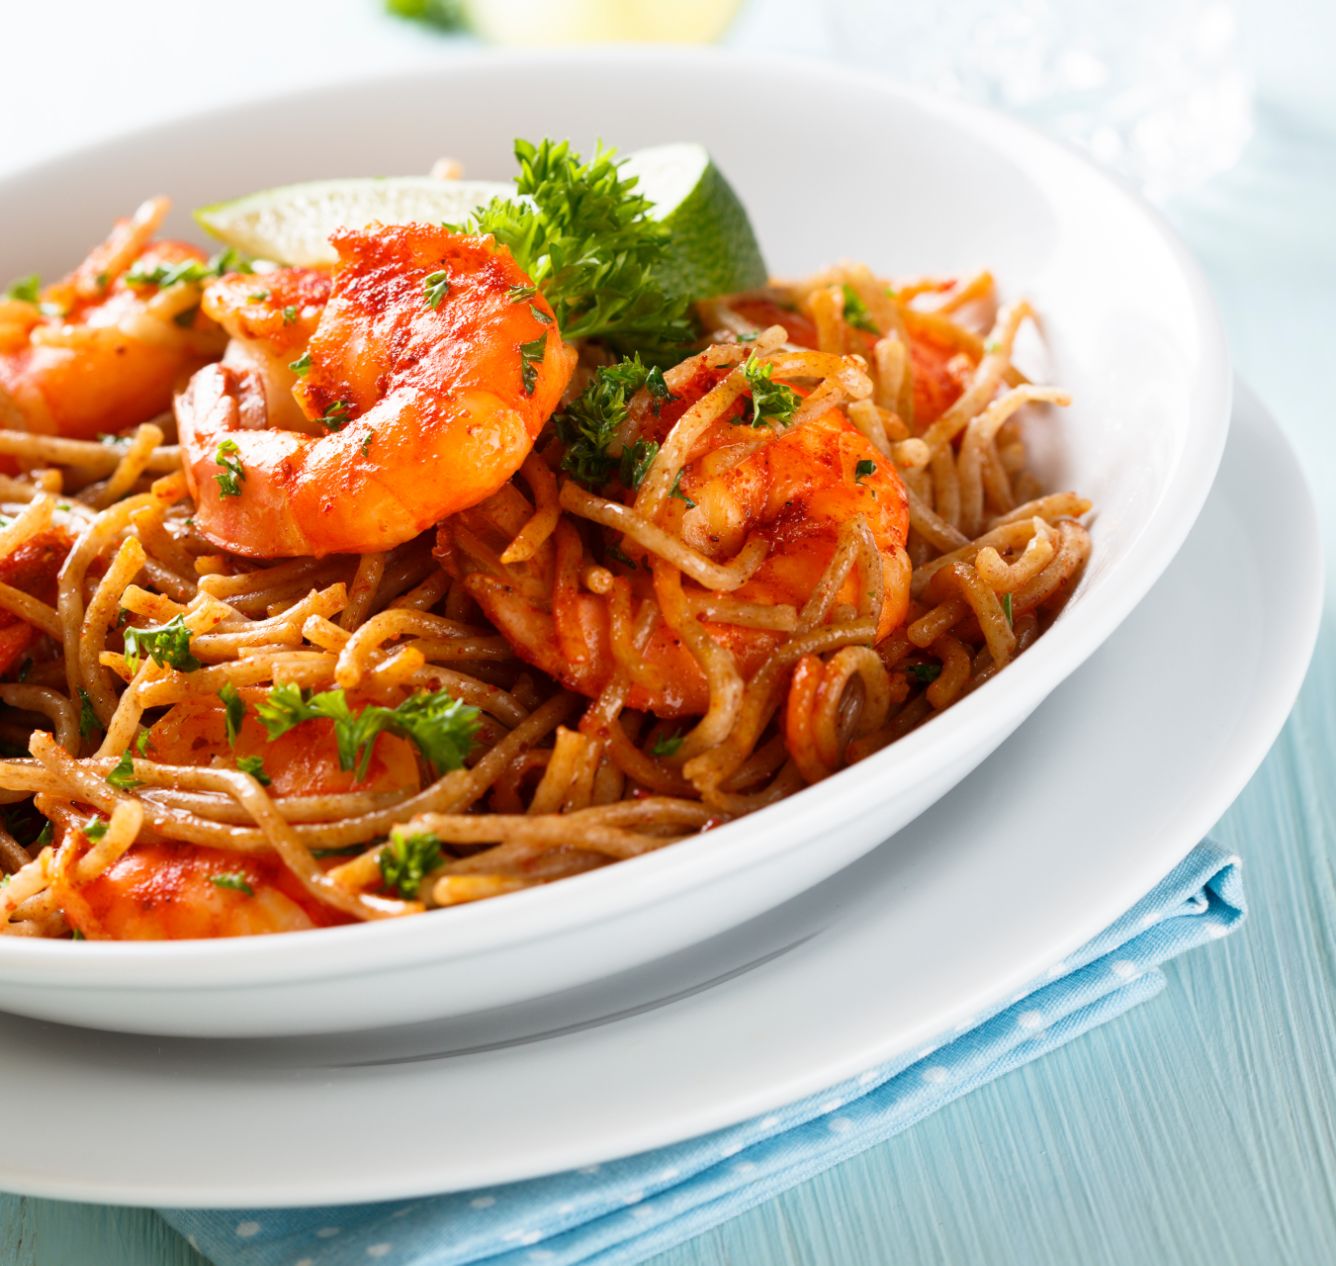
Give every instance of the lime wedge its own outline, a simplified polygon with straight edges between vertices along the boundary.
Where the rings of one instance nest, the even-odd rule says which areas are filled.
[[[475,209],[497,196],[516,197],[511,183],[437,179],[425,176],[337,179],[277,187],[198,209],[194,218],[208,233],[247,255],[296,266],[332,265],[337,258],[327,238],[338,227],[360,228],[372,223],[463,223]],[[695,298],[741,290],[764,284],[768,275],[743,205],[701,145],[682,143],[641,150],[627,156],[623,171],[639,178],[639,188],[655,205],[652,214],[670,228],[668,254],[657,278],[669,293]]]
[[[328,238],[336,228],[361,228],[372,223],[460,223],[494,196],[514,196],[512,183],[453,180],[417,176],[409,177],[335,179],[277,187],[195,210],[194,218],[206,232],[247,255],[296,266],[332,265],[338,260]]]
[[[460,0],[463,16],[474,31],[493,42],[526,45],[546,45],[579,43],[644,42],[701,43],[716,40],[729,25],[739,6],[739,0],[564,0],[555,4],[548,0]]]
[[[676,143],[640,150],[628,155],[622,172],[639,178],[638,190],[655,204],[652,214],[669,228],[668,257],[657,271],[659,283],[669,292],[695,299],[763,286],[768,279],[767,269],[744,206],[702,145],[692,143]]]

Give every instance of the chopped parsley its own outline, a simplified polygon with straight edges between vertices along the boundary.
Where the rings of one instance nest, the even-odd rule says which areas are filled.
[[[1012,594],[1009,592],[1004,594],[1001,600],[1001,604],[1009,626],[1014,627]]]
[[[369,431],[363,440],[360,446],[361,453],[365,456],[369,454],[369,449],[375,434],[374,431]]]
[[[423,282],[428,306],[434,310],[438,308],[442,300],[450,293],[450,281],[448,271],[437,271],[428,275]]]
[[[413,899],[418,895],[423,879],[443,860],[439,838],[429,833],[403,835],[396,832],[381,850],[378,859],[384,886],[405,899]]]
[[[253,273],[253,267],[231,247],[205,260],[187,259],[171,264],[147,264],[142,260],[135,263],[124,275],[124,280],[129,286],[165,288],[185,282],[197,284],[214,277],[219,277],[229,273]],[[268,291],[262,291],[263,298],[268,298]]]
[[[549,301],[564,338],[599,338],[618,349],[680,348],[694,338],[696,328],[689,316],[689,296],[667,293],[655,275],[668,253],[669,230],[651,215],[653,203],[636,190],[636,178],[622,176],[613,151],[599,147],[588,163],[572,152],[569,142],[546,139],[536,145],[517,138],[514,151],[520,167],[515,191],[524,201],[498,197],[473,214],[467,231],[494,235]]]
[[[236,768],[241,772],[252,776],[263,786],[270,786],[272,781],[265,771],[262,757],[258,755],[240,756],[235,759]]]
[[[133,761],[130,752],[126,750],[113,768],[106,776],[105,781],[114,788],[121,791],[129,791],[141,785],[140,781],[134,777]]]
[[[148,746],[150,738],[150,732],[148,728],[141,726],[136,736],[134,744],[136,753],[142,758],[148,758]]]
[[[679,731],[674,734],[661,738],[655,742],[651,750],[653,755],[657,757],[670,757],[676,754],[684,741],[684,737]]]
[[[429,765],[438,775],[462,767],[473,745],[479,725],[479,709],[456,700],[445,691],[418,692],[393,708],[369,704],[354,712],[341,688],[310,694],[292,682],[274,686],[256,712],[271,741],[307,720],[324,718],[333,722],[341,769],[356,770],[358,780],[365,778],[376,737],[382,732],[392,733],[413,742]]]
[[[37,846],[44,846],[52,841],[54,832],[52,823],[48,820],[43,825],[40,831],[33,842]]]
[[[634,444],[624,448],[621,455],[619,475],[622,483],[629,489],[633,491],[637,490],[651,467],[660,449],[660,445],[652,441],[637,440]]]
[[[216,464],[223,468],[223,472],[214,476],[220,490],[220,497],[239,497],[241,493],[240,483],[245,481],[246,475],[244,468],[237,455],[240,451],[236,442],[230,439],[226,439],[217,446],[215,458]]]
[[[627,416],[629,400],[640,389],[648,385],[650,371],[636,356],[598,369],[586,389],[555,417],[557,435],[566,449],[561,465],[577,482],[590,489],[600,488],[610,480],[619,463],[608,451]]]
[[[537,382],[537,371],[534,366],[543,362],[546,349],[546,332],[533,340],[520,344],[521,372],[523,388],[526,395],[533,395]]]
[[[129,626],[123,632],[126,663],[131,673],[137,671],[142,654],[147,654],[158,667],[167,666],[180,671],[192,671],[200,667],[200,663],[192,654],[190,646],[191,632],[182,615],[178,615],[162,626],[138,628]]]
[[[542,324],[551,324],[554,319],[535,304],[530,303],[529,308],[531,315]]]
[[[16,280],[9,284],[4,293],[6,298],[35,305],[40,302],[41,280],[39,275],[34,273]]]
[[[340,400],[328,406],[321,415],[321,420],[330,431],[336,432],[342,429],[350,419],[351,402]]]
[[[250,293],[247,298],[247,303],[258,303],[268,301],[271,297],[271,292],[267,289],[263,289]]]
[[[215,887],[236,891],[248,896],[255,896],[254,891],[244,874],[238,873],[223,873],[210,876],[210,881]]]
[[[743,371],[751,394],[753,410],[749,423],[754,429],[768,425],[773,421],[785,426],[791,423],[800,402],[797,392],[789,386],[772,382],[773,367],[770,363],[757,360],[753,352],[744,364]]]
[[[304,378],[311,367],[311,358],[309,349],[301,354],[298,358],[289,364],[289,368],[300,378]]]
[[[537,287],[531,284],[508,287],[508,295],[511,301],[517,303],[526,301],[537,295]]]
[[[85,689],[80,688],[78,692],[80,699],[79,730],[81,738],[87,740],[94,734],[102,730],[101,722],[94,708],[90,697]]]
[[[637,568],[637,562],[629,556],[616,545],[609,545],[605,548],[607,557],[633,569]]]
[[[314,859],[319,860],[335,857],[348,857],[357,855],[365,851],[366,847],[364,844],[353,844],[339,847],[313,848],[310,853]]]
[[[869,477],[876,473],[877,467],[875,462],[870,459],[862,459],[855,465],[855,482],[861,484],[864,479]]]
[[[229,746],[235,746],[246,711],[245,703],[241,698],[236,686],[231,682],[225,682],[218,692],[219,698],[223,704],[225,731]]]
[[[109,824],[105,818],[95,815],[86,821],[80,829],[85,837],[91,842],[96,843],[106,836]]]
[[[910,680],[918,684],[926,685],[936,680],[942,670],[942,664],[935,662],[925,662],[908,665],[905,671]]]
[[[842,287],[844,320],[849,326],[878,336],[882,332],[872,319],[866,304],[850,284],[844,283]]]
[[[299,315],[298,308],[294,305],[287,305],[282,310],[282,316],[284,325],[289,326],[296,323]]]
[[[685,502],[688,509],[696,508],[697,504],[690,497],[681,487],[681,482],[684,471],[684,468],[679,468],[670,491],[670,497],[676,498]]]

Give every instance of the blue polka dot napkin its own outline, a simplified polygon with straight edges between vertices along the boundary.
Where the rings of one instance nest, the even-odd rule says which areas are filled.
[[[674,1245],[899,1132],[957,1097],[1069,1041],[1160,991],[1166,983],[1158,965],[1190,948],[1230,933],[1245,915],[1238,859],[1208,842],[1201,844],[1127,914],[1009,1003],[941,1042],[760,1118],[651,1153],[511,1185],[410,1201],[311,1209],[240,1211],[163,1210],[163,1216],[218,1266],[529,1266],[628,1266]]]

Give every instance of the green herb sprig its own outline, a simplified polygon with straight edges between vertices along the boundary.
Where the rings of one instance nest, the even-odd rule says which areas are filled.
[[[354,712],[342,688],[311,694],[292,682],[272,687],[265,701],[257,705],[256,712],[271,741],[307,720],[323,718],[333,722],[341,769],[356,771],[359,780],[366,777],[375,739],[382,732],[395,734],[413,742],[428,764],[438,775],[462,767],[473,745],[481,721],[478,708],[457,701],[445,691],[419,692],[393,708],[369,704]]]

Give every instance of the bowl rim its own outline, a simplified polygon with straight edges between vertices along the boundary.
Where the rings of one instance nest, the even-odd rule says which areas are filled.
[[[433,68],[390,71],[265,93],[119,131],[0,175],[0,200],[22,183],[58,173],[107,147],[150,146],[169,134],[227,120],[256,107],[289,108],[341,94],[409,93],[438,81],[443,69],[458,79],[606,67],[610,56],[632,71],[659,74],[698,65],[807,78],[815,86],[878,95],[892,107],[933,116],[998,152],[1075,173],[1145,223],[1167,250],[1191,305],[1202,356],[1191,369],[1191,404],[1178,453],[1141,531],[1072,613],[1045,632],[1043,656],[1022,656],[968,698],[881,752],[825,781],[718,829],[594,872],[451,911],[450,920],[405,918],[327,928],[312,933],[209,941],[67,943],[26,938],[0,938],[0,966],[12,979],[55,987],[97,987],[137,992],[158,987],[224,988],[363,974],[410,963],[459,959],[536,940],[670,899],[801,846],[874,808],[886,793],[879,785],[893,760],[897,785],[931,776],[991,732],[984,718],[1022,719],[1102,644],[1152,587],[1184,542],[1215,479],[1228,433],[1233,381],[1223,327],[1201,268],[1163,216],[1121,178],[1100,168],[1072,146],[986,107],[930,94],[873,73],[794,55],[702,48],[596,45],[574,50],[494,50],[454,53]],[[786,829],[771,832],[782,810]]]

